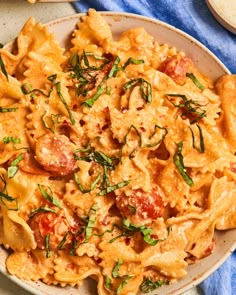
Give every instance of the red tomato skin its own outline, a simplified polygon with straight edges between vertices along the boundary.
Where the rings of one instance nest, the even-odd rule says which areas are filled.
[[[158,69],[160,71],[164,73],[174,80],[178,85],[184,85],[187,79],[186,74],[189,73],[193,72],[194,67],[193,63],[190,58],[179,56],[181,55],[175,55],[173,56],[168,58],[164,61],[162,63]]]
[[[116,204],[123,218],[127,218],[135,223],[150,223],[158,218],[163,216],[164,212],[164,205],[159,189],[156,188],[149,193],[145,192],[140,189],[135,190],[129,195],[122,194],[116,197]]]

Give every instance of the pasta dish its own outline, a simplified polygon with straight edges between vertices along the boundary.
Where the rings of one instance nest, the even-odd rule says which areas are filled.
[[[236,228],[236,132],[234,126],[236,118],[236,101],[232,98],[236,88],[236,75],[226,75],[214,81],[202,74],[191,59],[183,52],[166,44],[160,44],[142,27],[131,28],[115,39],[108,24],[98,12],[91,8],[78,24],[71,37],[71,46],[67,51],[61,47],[47,28],[30,18],[20,32],[12,51],[2,46],[0,53],[0,151],[0,243],[9,253],[6,263],[7,272],[23,280],[40,281],[52,285],[79,287],[89,277],[97,280],[98,295],[148,293],[164,285],[172,284],[187,276],[188,266],[211,254],[215,247],[214,234],[216,230],[228,230]]]

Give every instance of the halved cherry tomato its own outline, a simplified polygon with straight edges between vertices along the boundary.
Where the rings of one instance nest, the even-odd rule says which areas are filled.
[[[188,58],[182,56],[178,54],[168,58],[163,62],[162,63],[158,69],[160,71],[164,73],[174,80],[177,84],[182,85],[187,81],[186,73],[192,73],[194,68],[193,62]]]
[[[158,188],[154,188],[151,193],[144,192],[140,189],[135,190],[128,196],[122,194],[116,197],[116,204],[123,218],[127,218],[133,222],[137,224],[138,223],[150,223],[159,217],[162,217],[164,213],[164,204]]]
[[[75,233],[79,230],[79,225],[74,219],[73,224],[69,223],[64,214],[62,210],[57,213],[49,212],[43,212],[35,214],[32,218],[29,219],[28,223],[34,233],[35,238],[38,248],[45,249],[46,246],[45,237],[50,234],[49,245],[50,250],[54,250],[58,248],[59,245],[65,236],[69,231]],[[65,243],[66,245],[70,244],[72,236],[68,235]]]

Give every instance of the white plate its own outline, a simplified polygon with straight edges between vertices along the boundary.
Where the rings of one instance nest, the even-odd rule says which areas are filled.
[[[135,26],[144,27],[148,32],[154,36],[159,43],[167,43],[171,46],[174,46],[183,51],[191,58],[199,69],[205,74],[214,79],[229,72],[225,66],[204,46],[193,38],[179,30],[171,26],[159,21],[145,17],[132,14],[108,12],[100,12],[108,22],[115,37],[125,30]],[[188,267],[188,273],[187,277],[181,280],[176,284],[168,286],[164,286],[159,290],[149,293],[149,295],[154,295],[158,294],[167,295],[175,295],[180,294],[197,285],[217,269],[233,251],[236,247],[236,229],[222,232],[217,232],[215,236],[216,248],[213,254],[195,264]],[[0,247],[0,271],[25,289],[36,295],[96,295],[96,286],[91,280],[87,280],[84,285],[79,290],[70,287],[64,288],[53,286],[48,286],[40,282],[25,282],[7,274],[4,263],[7,256],[7,252]],[[50,31],[54,33],[56,38],[63,47],[68,48],[70,37],[81,14],[75,15],[59,19],[51,22],[46,25]]]
[[[220,23],[227,29],[233,33],[236,34],[236,1],[234,0],[206,0],[206,2],[210,10],[219,23]]]

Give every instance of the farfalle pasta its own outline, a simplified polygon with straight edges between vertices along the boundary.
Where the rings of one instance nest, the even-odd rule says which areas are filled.
[[[5,48],[0,49],[0,126],[1,130],[0,147],[0,244],[10,252],[5,264],[9,273],[25,280],[42,281],[47,284],[78,287],[89,277],[97,281],[98,294],[135,294],[140,291],[146,293],[167,284],[171,284],[187,275],[187,266],[211,254],[215,247],[214,238],[215,230],[225,230],[236,228],[236,182],[235,133],[232,123],[235,119],[235,104],[230,98],[236,87],[235,76],[226,75],[215,82],[201,74],[191,60],[182,52],[165,44],[160,44],[142,28],[132,28],[122,34],[118,39],[114,39],[109,26],[99,13],[91,9],[78,24],[72,35],[70,48],[66,51],[60,47],[48,29],[30,18],[17,36],[16,48],[10,51]]]

